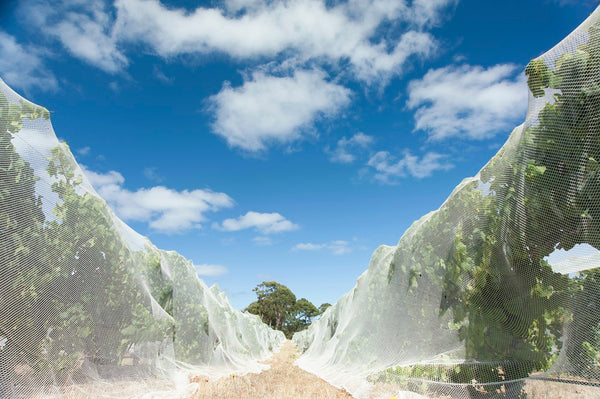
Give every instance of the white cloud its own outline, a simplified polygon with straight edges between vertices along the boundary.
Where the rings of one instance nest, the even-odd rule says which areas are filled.
[[[349,138],[344,137],[338,141],[334,150],[328,150],[330,157],[330,161],[338,163],[351,163],[355,161],[356,157],[355,153],[367,148],[372,144],[374,140],[372,136],[369,136],[361,132],[359,132]]]
[[[268,144],[289,142],[299,138],[303,130],[309,128],[314,120],[320,116],[329,116],[337,113],[340,109],[348,104],[350,99],[350,90],[338,85],[326,81],[324,73],[316,70],[310,71],[298,71],[288,77],[279,77],[267,75],[262,72],[257,72],[240,87],[234,88],[227,85],[216,95],[212,96],[209,101],[215,116],[213,127],[215,133],[225,138],[230,146],[241,148],[248,151],[260,151],[265,149]]]
[[[491,137],[500,131],[509,129],[519,120],[524,118],[527,105],[528,92],[524,75],[517,72],[521,69],[513,64],[500,64],[488,68],[466,65],[445,67],[428,71],[422,79],[412,81],[409,85],[409,96],[406,107],[415,111],[415,129],[425,131],[431,140],[439,140],[451,137],[459,137],[471,139],[483,139]]]
[[[352,251],[352,249],[347,241],[337,240],[336,241],[332,241],[328,246],[328,247],[332,252],[333,254],[338,255],[342,255],[348,253]]]
[[[438,170],[447,170],[453,167],[453,165],[442,161],[446,156],[433,152],[427,152],[420,160],[418,156],[412,155],[407,149],[399,160],[387,151],[380,151],[374,154],[369,160],[367,165],[375,169],[375,178],[382,183],[387,184],[394,184],[396,178],[403,178],[409,176],[417,178],[424,178],[430,176],[434,172]]]
[[[12,87],[22,89],[27,91],[35,87],[45,91],[57,89],[58,85],[56,78],[50,71],[46,70],[42,60],[43,52],[35,47],[25,46],[17,42],[14,37],[1,30],[0,31],[0,76],[6,83]]]
[[[298,243],[300,244],[296,244],[293,248],[295,250],[305,250],[310,251],[319,250],[325,247],[325,244],[304,243],[303,243]]]
[[[155,65],[153,69],[153,73],[156,79],[157,79],[163,83],[167,84],[171,84],[173,83],[173,79],[167,76]]]
[[[326,249],[330,251],[335,255],[342,255],[348,253],[352,251],[352,249],[349,242],[341,240],[335,240],[328,243],[322,243],[318,244],[312,243],[299,243],[294,246],[291,250],[298,251],[316,251]]]
[[[104,174],[99,173],[92,171],[81,165],[83,171],[85,175],[94,188],[98,190],[103,189],[107,187],[114,186],[120,186],[124,183],[125,179],[119,172],[115,171],[110,171]]]
[[[76,150],[76,152],[78,155],[85,156],[89,155],[91,149],[89,146],[85,146],[85,147],[80,148]]]
[[[402,36],[391,52],[387,52],[381,49],[386,46],[370,46],[359,49],[351,58],[355,74],[358,79],[372,84],[376,82],[386,83],[393,76],[400,74],[402,66],[404,65],[410,56],[417,55],[424,57],[428,57],[436,47],[433,37],[429,34],[421,32],[409,31]]]
[[[69,52],[86,62],[96,66],[110,73],[116,73],[123,69],[128,63],[127,59],[116,47],[115,41],[101,24],[85,15],[82,14],[78,15],[72,15],[66,20],[62,21],[57,25],[48,31],[59,37],[62,43]]]
[[[265,150],[269,145],[294,142],[314,126],[314,121],[324,116],[334,116],[351,102],[351,91],[340,82],[356,81],[369,85],[385,86],[391,78],[401,75],[410,59],[430,57],[437,47],[436,40],[427,30],[439,22],[456,0],[348,0],[344,1],[306,0],[269,1],[261,0],[224,0],[211,6],[188,9],[165,5],[158,0],[116,0],[112,1],[54,0],[24,0],[21,7],[29,26],[60,42],[73,56],[112,74],[123,72],[129,64],[129,55],[135,51],[153,54],[171,61],[179,56],[210,57],[216,54],[225,55],[254,73],[239,87],[224,86],[220,92],[209,99],[214,116],[213,131],[226,139],[230,146],[253,152]],[[292,59],[293,68],[286,76],[274,76],[264,72],[264,65],[288,65]],[[167,84],[171,79],[155,68],[155,77]],[[331,76],[324,76],[323,70],[330,71]]]
[[[114,34],[113,29],[114,18],[111,17],[110,9],[104,1],[92,1],[88,2],[76,0],[68,0],[49,2],[42,0],[31,0],[23,2],[22,13],[30,23],[38,25],[43,32],[59,40],[66,50],[74,56],[109,73],[116,73],[124,69],[128,64],[127,58],[118,47],[117,38]]]
[[[413,0],[413,8],[412,9],[413,13],[411,19],[420,26],[433,25],[437,25],[440,21],[440,20],[444,15],[441,11],[445,9],[448,6],[457,4],[460,0]]]
[[[116,32],[122,41],[143,43],[159,55],[169,57],[181,54],[221,52],[240,59],[263,57],[275,57],[288,52],[303,60],[324,59],[329,62],[348,61],[359,78],[365,80],[382,75],[398,74],[410,55],[428,55],[434,46],[433,37],[421,31],[423,27],[437,20],[445,8],[456,0],[427,0],[415,1],[411,7],[401,1],[377,0],[340,2],[332,6],[321,0],[296,0],[277,2],[242,0],[230,0],[225,3],[226,9],[198,7],[191,12],[175,8],[168,8],[156,0],[119,0],[115,3],[117,10]],[[407,25],[404,31],[398,30],[382,36],[379,27],[390,21]]]
[[[256,245],[261,246],[269,246],[273,245],[273,241],[270,237],[264,236],[257,236],[256,238],[255,236],[252,240]]]
[[[226,267],[219,265],[201,264],[203,265],[194,265],[198,275],[201,276],[205,276],[212,277],[221,275],[229,273]]]
[[[597,1],[595,0],[554,0],[555,3],[562,7],[567,6],[579,6],[577,7],[586,6],[592,6],[597,5]]]
[[[54,1],[44,0],[27,0],[21,8],[29,22],[58,39],[71,54],[110,73],[124,69],[129,64],[125,53],[129,48],[138,49],[140,44],[161,57],[168,58],[184,54],[198,54],[223,53],[240,60],[254,60],[293,57],[305,62],[316,61],[320,63],[347,64],[356,78],[369,82],[400,74],[410,56],[428,56],[436,47],[434,38],[424,30],[438,22],[449,5],[455,4],[456,0],[416,0],[409,4],[404,1],[387,0],[347,1],[331,3],[324,0],[263,1],[259,0],[227,0],[215,7],[199,7],[192,11],[165,5],[158,0],[115,0],[112,8],[104,1],[87,2],[71,0]]]
[[[145,167],[143,171],[145,177],[150,180],[159,183],[163,181],[163,179],[157,172],[158,168],[154,167]]]
[[[213,212],[233,206],[233,200],[225,194],[202,189],[177,191],[162,186],[158,186],[131,191],[123,188],[124,178],[120,173],[113,171],[103,174],[84,169],[85,175],[96,190],[122,219],[145,222],[152,228],[162,233],[178,233],[195,228],[200,228],[202,222],[206,221],[205,213],[211,211]]]
[[[263,234],[269,234],[295,230],[299,228],[299,226],[293,223],[278,213],[260,213],[251,211],[235,219],[232,218],[224,220],[221,224],[214,223],[213,227],[219,230],[226,231],[237,231],[251,228],[255,229]]]

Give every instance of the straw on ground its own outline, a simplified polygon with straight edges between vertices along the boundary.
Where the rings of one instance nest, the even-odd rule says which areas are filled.
[[[244,398],[267,399],[312,399],[316,398],[325,399],[345,399],[353,397],[344,390],[336,388],[323,380],[299,368],[293,364],[298,355],[296,349],[290,341],[286,341],[279,352],[275,354],[266,363],[271,365],[270,369],[258,374],[248,374],[244,376],[231,375],[214,381],[201,380],[198,388],[190,399],[219,399]]]

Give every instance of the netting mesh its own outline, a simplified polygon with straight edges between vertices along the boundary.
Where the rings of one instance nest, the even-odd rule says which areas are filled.
[[[158,397],[181,397],[190,386],[190,376],[199,375],[215,377],[233,372],[259,371],[267,367],[257,361],[269,356],[284,340],[283,334],[270,329],[255,316],[234,310],[223,292],[215,286],[209,288],[198,278],[192,263],[176,253],[159,250],[117,218],[93,189],[65,144],[57,140],[50,123],[48,111],[21,98],[0,80],[0,277],[0,398],[40,397],[133,397],[159,391]]]
[[[358,280],[356,286],[307,330],[296,334],[293,340],[304,353],[296,364],[359,397],[511,397],[600,397],[600,156],[600,11],[596,11],[574,32],[546,54],[530,62],[525,71],[530,92],[527,120],[513,131],[505,145],[475,177],[464,180],[439,209],[414,222],[395,247],[381,247],[374,253],[368,269]]]

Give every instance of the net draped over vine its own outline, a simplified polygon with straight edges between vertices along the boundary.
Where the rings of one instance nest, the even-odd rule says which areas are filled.
[[[525,70],[530,94],[526,121],[514,130],[503,147],[475,177],[463,180],[439,209],[422,217],[405,232],[396,247],[382,246],[374,252],[368,269],[357,281],[357,285],[307,329],[292,338],[303,354],[296,364],[359,397],[514,397],[551,386],[555,389],[537,397],[564,397],[578,389],[589,389],[587,396],[600,397],[600,127],[600,11],[596,10],[582,25],[550,51],[531,61]]]
[[[266,366],[258,362],[270,355],[284,340],[283,334],[270,329],[256,316],[234,310],[225,295],[217,286],[209,287],[199,279],[192,263],[177,253],[160,250],[119,220],[94,190],[75,161],[67,145],[58,141],[51,126],[48,111],[23,99],[0,80],[0,277],[0,398],[61,397],[75,389],[83,397],[136,397],[152,391],[162,391],[157,397],[181,397],[185,389],[193,388],[194,376],[218,377],[225,374],[264,370]],[[118,381],[127,381],[131,391],[110,394]]]

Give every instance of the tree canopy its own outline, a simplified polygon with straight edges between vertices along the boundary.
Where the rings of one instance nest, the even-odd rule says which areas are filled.
[[[296,332],[300,331],[308,327],[315,318],[319,316],[331,305],[327,303],[321,304],[318,309],[315,305],[305,298],[296,299],[295,294],[286,286],[276,282],[272,281],[259,283],[253,290],[257,296],[257,300],[248,305],[245,311],[259,316],[264,323],[277,330],[283,331],[288,339]]]

